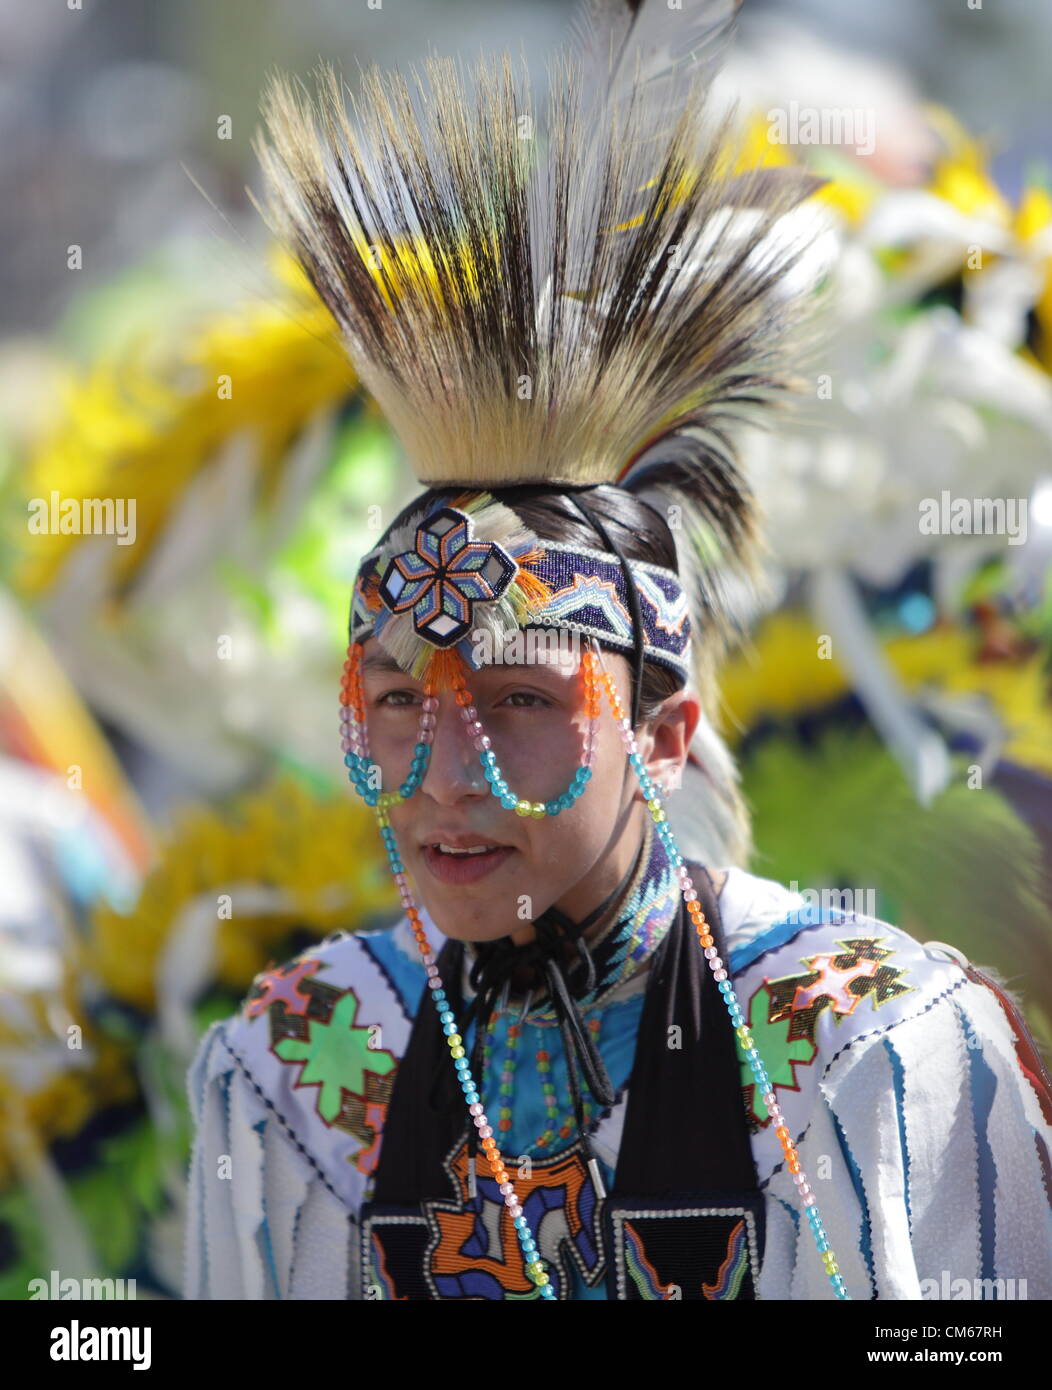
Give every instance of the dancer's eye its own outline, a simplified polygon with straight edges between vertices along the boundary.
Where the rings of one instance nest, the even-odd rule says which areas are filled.
[[[375,701],[377,705],[392,708],[402,708],[409,707],[420,699],[419,692],[408,690],[394,690],[386,692]],[[398,697],[406,697],[405,700]]]
[[[536,704],[521,705],[513,706],[519,708],[550,707],[553,702],[533,691],[514,691],[504,698],[500,703],[521,699],[536,702]]]

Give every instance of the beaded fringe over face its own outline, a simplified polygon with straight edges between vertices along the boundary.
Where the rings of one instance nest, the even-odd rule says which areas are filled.
[[[427,973],[429,990],[444,1030],[454,1069],[487,1163],[511,1216],[522,1248],[525,1270],[544,1298],[555,1298],[546,1271],[483,1105],[441,977],[415,902],[390,822],[388,807],[412,794],[423,778],[429,744],[433,741],[435,693],[426,686],[420,736],[410,777],[395,794],[375,791],[370,784],[374,767],[368,753],[364,695],[361,686],[361,645],[350,644],[341,693],[341,725],[346,761],[359,794],[375,808],[391,869]],[[583,794],[594,756],[600,711],[600,688],[605,694],[630,763],[640,783],[656,831],[664,843],[701,948],[728,1009],[733,1026],[777,1136],[837,1299],[850,1297],[824,1230],[817,1203],[727,970],[709,933],[695,888],[666,817],[658,790],[646,771],[631,724],[597,645],[581,658],[586,708],[589,719],[582,764],[569,789],[575,797]],[[466,683],[459,675],[455,680],[456,697],[463,718],[475,735],[482,766],[494,796],[521,815],[557,814],[567,804],[564,797],[548,803],[533,803],[517,797],[503,779]],[[602,1195],[602,1184],[594,1158],[589,1165],[597,1191]],[[471,1179],[475,1173],[472,1143]]]

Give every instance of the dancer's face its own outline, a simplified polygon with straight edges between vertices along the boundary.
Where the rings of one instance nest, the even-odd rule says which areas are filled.
[[[522,817],[501,805],[483,776],[479,755],[451,690],[440,693],[430,760],[422,783],[408,800],[389,807],[390,822],[416,898],[445,936],[480,942],[510,935],[519,943],[533,936],[532,920],[553,905],[580,921],[616,887],[636,857],[647,812],[606,697],[602,694],[596,757],[583,795],[556,816]],[[516,797],[538,803],[553,800],[566,791],[580,762],[586,726],[583,681],[578,653],[540,653],[528,664],[494,664],[470,673],[466,680],[504,777]],[[397,668],[374,637],[364,643],[362,677],[371,758],[381,766],[384,790],[395,790],[408,773],[421,714],[422,686]],[[699,711],[696,697],[681,691],[666,701],[659,716],[636,732],[640,752],[654,781],[670,781],[682,768]],[[626,712],[630,709],[630,666],[623,657],[602,653]],[[444,855],[432,846],[452,840],[459,845],[490,844],[501,849],[476,858]]]

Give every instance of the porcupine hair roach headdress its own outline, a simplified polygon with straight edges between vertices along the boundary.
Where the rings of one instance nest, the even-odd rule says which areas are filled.
[[[316,98],[277,75],[263,98],[266,136],[256,143],[268,190],[263,214],[303,267],[347,339],[356,370],[390,422],[427,494],[405,510],[362,564],[352,598],[351,641],[373,634],[403,669],[441,689],[474,661],[472,635],[483,629],[498,641],[527,626],[556,626],[585,633],[635,661],[634,725],[643,659],[656,662],[696,685],[704,710],[690,754],[705,791],[681,798],[683,850],[715,863],[740,862],[749,843],[733,762],[713,728],[716,662],[737,627],[730,600],[736,581],[758,582],[761,544],[752,498],[735,460],[732,427],[744,417],[762,420],[793,385],[789,364],[799,348],[806,304],[786,292],[785,277],[804,247],[773,234],[776,223],[819,185],[799,170],[743,169],[732,140],[732,116],[714,117],[707,91],[740,0],[685,0],[680,10],[656,0],[589,0],[576,17],[576,42],[550,68],[546,118],[535,122],[526,73],[516,78],[510,57],[479,61],[471,88],[458,62],[432,58],[411,78],[367,70],[351,121],[334,71],[321,67]],[[625,559],[585,502],[596,486],[634,492],[672,523],[680,572]],[[595,549],[543,541],[490,491],[526,484],[566,496],[597,530]]]

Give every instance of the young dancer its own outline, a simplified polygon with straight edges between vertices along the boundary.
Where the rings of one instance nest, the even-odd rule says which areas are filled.
[[[338,935],[256,981],[238,1015],[208,1030],[189,1078],[196,1132],[187,1231],[188,1298],[562,1299],[1052,1297],[1052,1099],[1043,1066],[1009,996],[961,957],[864,914],[811,911],[802,897],[744,869],[750,837],[733,767],[713,727],[717,660],[735,629],[741,586],[758,575],[758,523],[731,441],[735,418],[765,411],[787,388],[808,297],[788,286],[800,253],[783,232],[813,184],[793,172],[742,171],[702,97],[733,4],[706,3],[678,10],[597,4],[575,60],[558,69],[542,129],[507,61],[479,64],[473,95],[454,64],[433,61],[418,85],[368,72],[353,124],[330,74],[317,107],[276,79],[266,101],[268,214],[342,327],[357,371],[395,429],[425,490],[390,525],[357,572],[340,700],[341,744],[353,789],[372,807],[405,915],[388,930]]]

